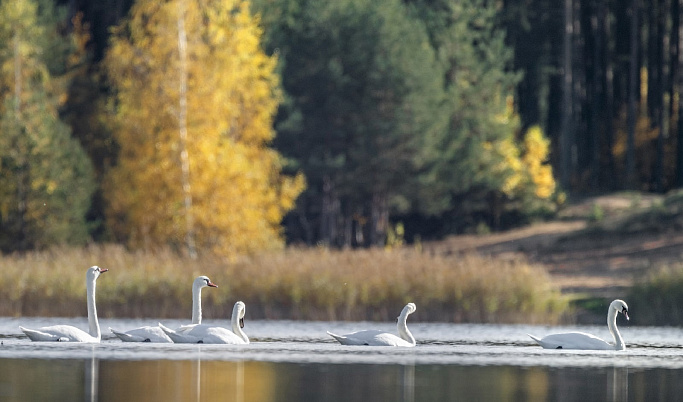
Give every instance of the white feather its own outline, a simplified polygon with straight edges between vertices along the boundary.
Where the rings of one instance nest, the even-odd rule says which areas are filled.
[[[403,309],[397,321],[397,328],[399,336],[379,330],[365,330],[343,335],[337,335],[328,331],[327,333],[343,345],[364,346],[393,346],[412,347],[416,345],[416,341],[407,327],[407,316],[416,311],[416,307],[414,303],[408,303]]]

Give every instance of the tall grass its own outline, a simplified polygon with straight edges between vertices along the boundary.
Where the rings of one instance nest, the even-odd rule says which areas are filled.
[[[248,318],[334,320],[392,320],[407,302],[415,302],[419,309],[412,319],[417,321],[554,323],[567,311],[567,302],[551,284],[548,274],[540,267],[520,262],[498,260],[470,255],[433,255],[412,249],[335,251],[326,249],[289,249],[281,252],[240,259],[232,262],[210,255],[192,261],[167,250],[153,252],[129,251],[118,245],[97,245],[84,248],[62,248],[0,257],[0,316],[76,316],[85,314],[85,269],[94,264],[111,270],[98,280],[97,297],[98,312],[104,317],[190,318],[191,305],[191,282],[198,275],[208,275],[220,287],[203,291],[204,317],[228,318],[235,300],[246,302]]]
[[[633,286],[629,296],[629,310],[647,312],[639,314],[632,313],[635,322],[642,325],[683,325],[683,263],[663,266],[651,273]]]

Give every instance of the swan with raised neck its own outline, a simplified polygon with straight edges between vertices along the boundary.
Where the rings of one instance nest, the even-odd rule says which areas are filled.
[[[163,343],[173,343],[172,339],[158,326],[144,326],[138,328],[132,329],[124,332],[109,328],[111,332],[115,334],[120,339],[125,342],[140,342]],[[202,319],[201,300],[201,289],[204,287],[218,287],[206,276],[199,276],[193,281],[192,292],[193,303],[192,312],[192,324],[200,324]]]
[[[201,296],[201,292],[202,288],[207,287],[219,287],[212,282],[207,276],[199,276],[193,281],[192,294],[193,299],[192,314],[192,324],[201,324],[202,319]]]
[[[623,300],[615,299],[609,306],[607,317],[607,323],[609,331],[613,338],[614,343],[612,344],[591,334],[580,332],[573,332],[552,334],[542,338],[539,338],[529,334],[531,338],[544,348],[549,349],[567,349],[590,350],[625,350],[626,346],[616,323],[617,315],[622,312],[628,321],[628,306]]]
[[[96,282],[101,274],[108,271],[108,269],[92,266],[86,272],[86,295],[89,332],[86,332],[78,328],[68,325],[57,325],[42,327],[35,330],[19,327],[32,341],[92,342],[97,343],[101,342],[101,332],[98,319],[96,305]]]

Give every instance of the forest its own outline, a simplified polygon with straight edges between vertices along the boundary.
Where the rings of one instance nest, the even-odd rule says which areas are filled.
[[[0,0],[0,252],[41,249],[60,244],[117,243],[144,250],[167,246],[193,257],[200,253],[233,256],[283,248],[287,244],[323,245],[338,248],[379,246],[433,239],[456,233],[479,233],[505,229],[552,216],[570,197],[626,189],[663,193],[683,184],[683,25],[683,0],[626,1],[590,0],[340,0],[332,2],[301,0]]]

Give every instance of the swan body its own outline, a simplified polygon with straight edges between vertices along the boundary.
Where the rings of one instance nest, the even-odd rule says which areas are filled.
[[[628,321],[628,307],[624,301],[616,299],[611,303],[608,310],[607,321],[609,330],[612,335],[614,342],[613,344],[591,334],[580,332],[573,332],[554,334],[541,338],[530,335],[529,336],[541,346],[547,349],[565,349],[588,350],[625,350],[626,346],[616,324],[616,318],[618,313],[623,313]]]
[[[408,328],[406,323],[408,315],[416,311],[416,307],[414,303],[408,303],[403,309],[397,321],[397,327],[399,336],[379,330],[365,330],[343,335],[337,335],[328,331],[327,333],[343,345],[352,345],[357,346],[361,345],[370,346],[391,346],[414,347],[417,343]]]
[[[164,343],[173,343],[171,339],[159,326],[144,326],[124,332],[109,328],[111,332],[124,342],[141,342]],[[201,300],[201,290],[205,287],[218,287],[206,276],[199,276],[193,281],[192,294],[193,299],[192,318],[192,324],[201,324],[202,317]]]
[[[242,329],[244,326],[245,304],[239,300],[234,306],[231,319],[232,331],[219,326],[204,324],[197,324],[182,326],[176,330],[172,330],[164,326],[160,322],[159,326],[170,339],[175,343],[193,343],[216,344],[246,344],[250,343],[249,339]]]
[[[86,332],[73,326],[67,325],[56,325],[43,327],[36,329],[28,329],[20,326],[20,328],[28,338],[35,341],[85,342],[99,343],[101,339],[101,333],[97,315],[95,301],[96,281],[101,274],[109,270],[92,265],[86,272],[86,290],[89,332]]]
[[[172,340],[157,326],[145,326],[137,328],[124,332],[118,331],[110,327],[110,331],[120,339],[125,342],[140,342],[163,343],[172,343]]]

